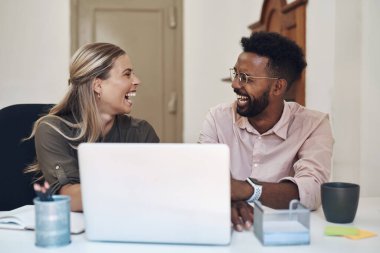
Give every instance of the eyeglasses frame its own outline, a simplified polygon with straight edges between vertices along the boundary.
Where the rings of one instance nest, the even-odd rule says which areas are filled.
[[[230,76],[232,83],[237,77],[239,80],[239,84],[243,86],[248,84],[248,80],[251,79],[263,79],[278,80],[282,78],[272,77],[261,77],[251,76],[245,73],[240,73],[239,72],[234,69],[236,68],[230,68]],[[246,76],[245,81],[245,83],[243,83],[242,76],[244,74]],[[236,72],[235,77],[233,77],[233,72]]]

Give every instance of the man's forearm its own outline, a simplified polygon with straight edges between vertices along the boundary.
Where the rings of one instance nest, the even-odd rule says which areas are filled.
[[[277,209],[283,209],[288,208],[290,201],[294,199],[299,199],[299,194],[297,185],[289,181],[278,183],[267,183],[265,182],[261,183],[262,187],[262,193],[260,199],[259,199],[262,204],[269,207]],[[232,179],[231,182],[231,197],[232,201],[246,200],[250,198],[254,192],[253,187],[245,181],[240,181]]]
[[[266,206],[277,209],[285,209],[289,208],[289,202],[294,199],[299,199],[299,194],[297,185],[292,182],[288,181],[289,182],[273,183],[262,183],[263,188],[262,193],[260,200],[261,203]]]

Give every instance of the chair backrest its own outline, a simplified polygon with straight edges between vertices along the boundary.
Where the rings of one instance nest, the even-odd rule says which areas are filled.
[[[29,136],[31,132],[33,124],[39,117],[47,113],[52,106],[51,104],[19,104],[6,107],[0,110],[0,155],[1,159],[0,166],[0,211],[10,210],[28,204],[32,204],[35,194],[32,185],[33,174],[29,173],[25,174],[23,171],[26,166],[32,163],[35,159],[35,152],[34,139],[22,141],[22,139]]]

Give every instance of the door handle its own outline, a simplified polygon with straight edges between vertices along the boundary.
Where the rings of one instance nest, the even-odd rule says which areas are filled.
[[[177,110],[177,96],[176,92],[172,92],[170,96],[170,98],[168,104],[168,112],[171,114],[176,114]]]
[[[175,29],[176,27],[176,10],[175,6],[171,6],[170,8],[169,6],[169,26],[171,29]]]

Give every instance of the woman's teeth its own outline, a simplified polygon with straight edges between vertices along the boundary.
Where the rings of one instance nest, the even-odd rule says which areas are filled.
[[[126,94],[125,97],[126,101],[131,105],[132,105],[132,99],[131,98],[136,96],[136,92],[130,92]]]

